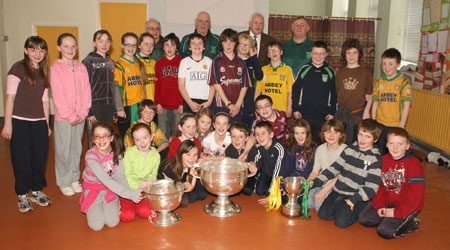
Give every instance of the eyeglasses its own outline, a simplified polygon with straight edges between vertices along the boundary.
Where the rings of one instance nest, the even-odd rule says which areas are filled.
[[[110,139],[112,135],[106,135],[102,136],[93,136],[93,140],[99,141],[102,140],[108,140]]]
[[[267,104],[263,106],[257,106],[256,109],[260,111],[266,109],[270,108],[271,106],[272,108],[272,104]]]
[[[147,27],[147,30],[151,31],[156,30],[161,30],[161,28],[159,27]]]
[[[271,48],[273,49],[269,49],[268,52],[269,53],[274,53],[280,50],[279,48]]]
[[[238,45],[242,45],[244,47],[250,47],[250,45],[249,44],[241,43]]]
[[[132,48],[136,48],[138,46],[135,44],[122,44],[126,47]]]

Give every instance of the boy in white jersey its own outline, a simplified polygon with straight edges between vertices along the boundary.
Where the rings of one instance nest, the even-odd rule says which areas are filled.
[[[191,52],[191,56],[185,57],[180,63],[178,78],[178,85],[180,93],[184,99],[183,111],[195,114],[197,112],[202,108],[207,108],[211,105],[215,91],[208,85],[208,81],[211,63],[211,59],[202,55],[205,48],[205,42],[203,37],[198,34],[194,34],[189,37],[188,44],[189,42],[189,49]]]

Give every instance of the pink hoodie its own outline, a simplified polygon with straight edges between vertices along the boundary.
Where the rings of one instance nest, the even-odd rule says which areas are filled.
[[[73,69],[68,63],[57,60],[51,67],[51,87],[55,110],[55,121],[67,121],[70,123],[74,122],[78,116],[83,119],[87,117],[89,109],[91,106],[91,91],[88,73],[85,66],[81,63],[77,61],[73,61]]]

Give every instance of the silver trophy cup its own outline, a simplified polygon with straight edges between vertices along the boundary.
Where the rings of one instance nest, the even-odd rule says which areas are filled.
[[[287,203],[283,206],[282,210],[282,214],[288,217],[299,217],[301,212],[301,208],[298,203],[297,201],[298,197],[303,189],[303,184],[306,180],[302,177],[286,177],[288,178],[284,178],[285,190],[288,194],[289,199]]]
[[[220,161],[214,161],[210,160],[202,163],[199,165],[200,171],[200,176],[198,177],[201,181],[202,185],[211,193],[217,195],[217,198],[204,206],[204,211],[210,215],[220,217],[229,217],[234,216],[240,213],[241,207],[236,204],[229,199],[228,196],[235,194],[241,191],[247,182],[247,176],[248,164],[239,160],[226,158]]]
[[[184,186],[182,182],[179,182],[175,184],[173,180],[167,179],[155,181],[150,187],[145,190],[146,196],[152,207],[157,213],[157,218],[154,224],[161,226],[167,226],[172,225],[177,223],[181,220],[181,216],[171,211],[180,205],[183,193],[184,193]]]

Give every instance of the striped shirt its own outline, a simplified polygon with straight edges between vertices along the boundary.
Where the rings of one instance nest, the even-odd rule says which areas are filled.
[[[314,181],[313,187],[319,187],[328,181],[338,176],[338,180],[333,188],[337,193],[350,196],[349,200],[354,204],[359,201],[368,201],[376,194],[381,180],[381,157],[377,147],[366,151],[360,151],[356,141],[352,146],[347,147],[333,164],[322,172]]]

